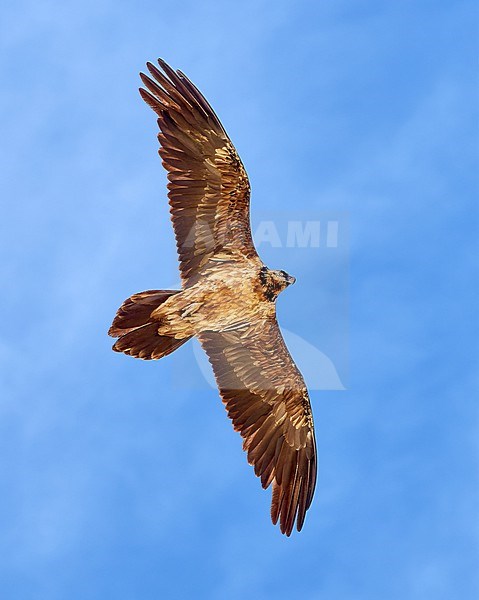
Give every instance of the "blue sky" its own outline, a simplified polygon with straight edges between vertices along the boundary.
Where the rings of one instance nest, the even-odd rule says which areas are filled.
[[[2,7],[1,159],[3,180],[1,234],[0,453],[0,596],[14,600],[206,598],[293,598],[338,600],[473,599],[479,593],[477,345],[477,11],[472,1],[436,1],[210,2],[20,2]],[[106,331],[119,302],[135,291],[174,285],[178,277],[163,171],[157,155],[156,123],[137,93],[139,69],[159,55],[188,74],[212,102],[243,159],[253,187],[252,221],[336,217],[349,229],[342,255],[313,250],[260,248],[266,262],[296,274],[299,282],[278,301],[279,318],[287,330],[331,357],[347,390],[312,390],[320,466],[317,492],[302,532],[286,540],[269,521],[270,492],[264,492],[248,466],[216,393],[203,379],[191,346],[160,362],[146,363],[112,353]],[[297,350],[296,359],[304,365],[307,352]]]

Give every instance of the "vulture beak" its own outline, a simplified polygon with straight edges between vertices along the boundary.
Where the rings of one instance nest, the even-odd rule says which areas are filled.
[[[288,275],[287,279],[288,285],[291,285],[295,283],[296,279],[296,278],[290,275]]]

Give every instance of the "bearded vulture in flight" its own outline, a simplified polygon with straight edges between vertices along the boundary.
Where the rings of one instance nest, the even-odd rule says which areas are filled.
[[[249,216],[250,186],[245,169],[230,139],[212,108],[194,84],[180,71],[159,60],[162,71],[151,63],[147,64],[151,77],[140,74],[145,89],[140,88],[140,95],[158,116],[160,155],[168,176],[168,196],[179,258],[182,290],[151,290],[134,294],[122,304],[113,321],[108,335],[118,338],[112,349],[140,359],[158,359],[169,354],[194,336],[198,338],[210,361],[222,399],[235,430],[240,432],[248,460],[265,489],[272,484],[271,518],[274,524],[279,523],[281,531],[289,537],[294,526],[300,531],[314,494],[317,467],[315,438],[310,401],[303,377],[293,361],[284,342],[276,317],[275,301],[279,293],[296,280],[282,270],[271,270],[262,263],[253,244]]]

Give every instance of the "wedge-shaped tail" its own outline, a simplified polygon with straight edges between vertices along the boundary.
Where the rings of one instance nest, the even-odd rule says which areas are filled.
[[[173,352],[190,338],[177,339],[173,337],[158,334],[159,322],[151,317],[151,313],[168,299],[172,295],[180,292],[174,290],[151,290],[136,294],[127,299],[120,307],[108,332],[110,336],[119,338],[112,347],[114,351],[121,352],[134,357],[146,360],[161,358]]]

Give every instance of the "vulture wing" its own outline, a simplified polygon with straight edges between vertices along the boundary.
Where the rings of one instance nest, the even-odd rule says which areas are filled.
[[[256,256],[251,234],[249,216],[250,185],[243,164],[214,111],[200,92],[182,72],[175,71],[159,58],[163,73],[151,63],[146,63],[152,78],[140,73],[145,89],[140,89],[141,96],[158,115],[160,155],[168,174],[169,203],[176,239],[182,279],[185,286],[192,285],[198,278],[201,271],[214,256],[221,255],[225,259],[239,260]]]
[[[248,458],[265,489],[273,483],[271,515],[274,524],[279,520],[281,531],[289,536],[296,522],[298,532],[302,528],[306,512],[312,501],[316,479],[316,448],[312,416],[308,393],[302,376],[293,361],[282,337],[277,321],[273,318],[227,332],[206,332],[200,335],[200,340],[211,362],[222,398],[235,429],[241,433]]]

